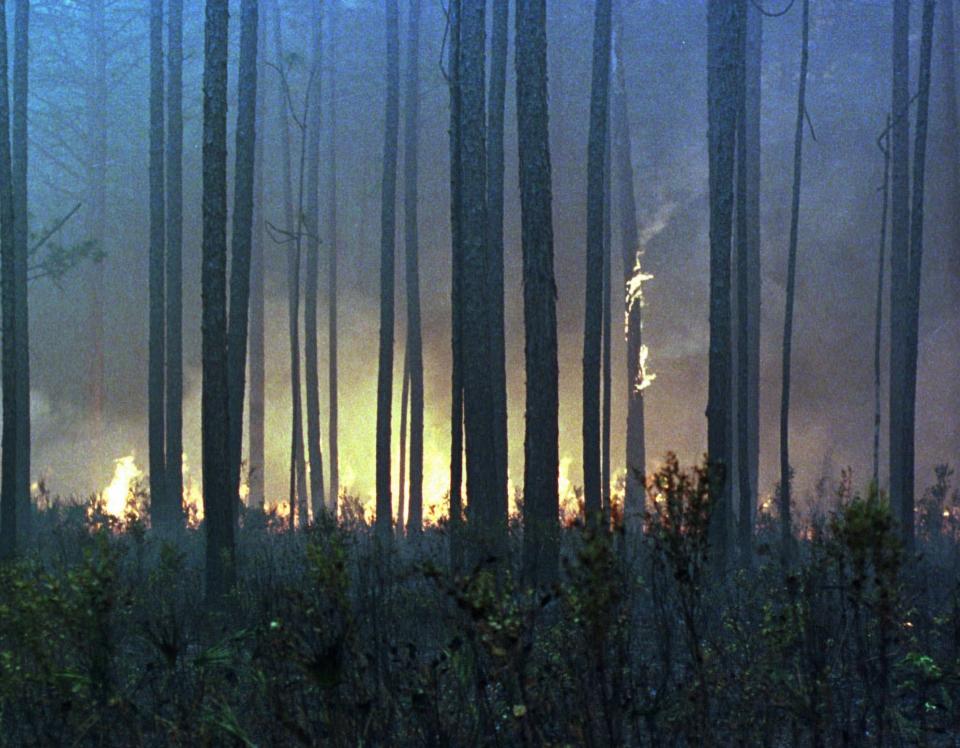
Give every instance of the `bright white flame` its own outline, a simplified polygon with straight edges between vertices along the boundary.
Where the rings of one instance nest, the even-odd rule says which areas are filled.
[[[102,492],[104,512],[119,519],[124,516],[128,498],[136,482],[143,478],[143,473],[136,464],[134,455],[130,454],[115,460],[115,467],[113,476],[110,483]]]
[[[647,360],[649,353],[647,345],[641,345],[638,358],[638,370],[636,379],[634,386],[637,393],[641,392],[651,385],[656,378],[656,374],[650,371],[647,366]]]

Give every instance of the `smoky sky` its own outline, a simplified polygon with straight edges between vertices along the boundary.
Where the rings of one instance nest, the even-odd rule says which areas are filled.
[[[107,198],[102,269],[79,268],[59,284],[41,281],[30,287],[35,474],[61,494],[83,494],[107,483],[114,459],[133,452],[143,465],[146,453],[148,79],[145,4],[123,0],[37,3],[32,27],[30,200],[32,228],[37,232],[80,201],[82,209],[60,236],[68,244],[89,237],[89,196],[94,179],[106,180]],[[824,0],[813,7],[801,218],[794,355],[792,439],[799,491],[810,494],[819,477],[850,465],[860,485],[869,478],[873,421],[873,334],[883,157],[876,143],[890,99],[890,3]],[[646,392],[648,470],[670,449],[694,462],[706,446],[708,245],[707,236],[706,4],[701,0],[626,0],[623,5],[622,55],[625,68],[644,270],[655,277],[645,284],[644,335],[656,380]],[[336,5],[335,56],[325,28],[324,88],[336,77],[340,292],[341,468],[345,484],[364,496],[372,491],[378,309],[380,190],[384,96],[384,17],[381,3],[359,0]],[[574,482],[580,482],[580,393],[585,265],[586,161],[593,3],[583,0],[548,2],[550,124],[561,384],[560,453]],[[445,13],[439,0],[422,4],[419,217],[426,390],[426,491],[442,492],[449,445],[450,291],[448,101],[444,73]],[[762,90],[762,197],[761,494],[770,492],[776,479],[782,326],[800,32],[798,10],[764,23]],[[958,448],[956,354],[960,340],[954,284],[958,237],[949,228],[948,166],[942,158],[943,85],[948,78],[938,44],[934,72],[918,405],[918,482],[930,482],[933,464],[952,460]],[[199,0],[187,0],[185,10],[184,291],[185,447],[192,470],[199,464],[200,170],[203,6]],[[505,279],[511,478],[521,480],[523,453],[523,309],[511,27],[506,120]],[[286,305],[286,247],[264,238],[267,299],[267,495],[285,494],[290,408]],[[266,106],[258,135],[264,139],[265,219],[279,226],[284,214],[272,0],[260,4],[267,35],[261,78]],[[613,201],[613,467],[622,467],[627,384],[620,287],[619,205]],[[309,53],[311,0],[280,0],[293,107],[301,106]],[[106,398],[99,424],[92,404],[90,383],[95,275],[100,271]],[[397,232],[398,284],[393,431],[398,428],[404,309],[402,211]],[[90,110],[104,106],[109,160],[103,170],[90,169]],[[326,282],[320,278],[321,423],[326,423]],[[107,102],[92,101],[89,84],[99,43],[110,83]],[[238,7],[231,16],[231,129],[235,114]],[[105,29],[99,38],[90,27],[96,3],[105,3]],[[294,152],[294,191],[300,134],[289,120]],[[407,6],[401,2],[401,60]],[[332,241],[324,234],[321,269]]]

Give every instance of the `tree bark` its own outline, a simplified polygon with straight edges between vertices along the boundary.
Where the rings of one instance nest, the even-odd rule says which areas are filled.
[[[318,343],[317,305],[319,262],[319,182],[322,111],[321,87],[322,81],[322,14],[318,3],[314,12],[316,16],[313,38],[313,58],[311,78],[311,103],[309,120],[306,124],[307,150],[307,197],[305,221],[307,240],[306,275],[304,291],[304,344],[307,430],[307,454],[309,466],[310,497],[314,518],[325,509],[325,500],[319,404]]]
[[[742,0],[708,0],[708,138],[710,194],[710,338],[707,417],[708,423],[708,458],[710,467],[711,495],[710,536],[713,564],[718,571],[724,569],[729,556],[730,478],[727,474],[731,463],[731,448],[729,441],[731,418],[731,260],[735,135],[740,14],[743,4]]]
[[[231,254],[230,297],[228,328],[229,468],[228,484],[231,498],[236,510],[240,507],[239,489],[242,446],[244,398],[246,386],[246,371],[255,180],[257,79],[258,0],[242,0],[237,113],[234,199]]]
[[[879,493],[879,475],[880,453],[882,371],[881,362],[883,301],[890,186],[890,134],[891,120],[888,115],[886,133],[881,141],[884,157],[884,173],[882,187],[882,202],[880,243],[878,255],[878,277],[875,310],[874,353],[874,423],[873,446],[873,469],[872,478],[874,486]]]
[[[8,87],[8,62],[5,0],[0,0],[0,314],[2,330],[2,399],[3,403],[2,452],[0,459],[0,556],[12,559],[19,551],[19,534],[17,525],[18,503],[18,435],[16,308],[15,266],[16,262],[13,182],[10,143],[10,111]]]
[[[604,528],[610,528],[612,491],[611,478],[611,442],[612,374],[611,368],[612,346],[611,336],[612,330],[612,261],[612,141],[609,112],[611,108],[608,96],[607,120],[608,124],[605,142],[604,155],[603,198],[604,202],[603,223],[602,311],[601,418],[601,504]]]
[[[168,67],[167,98],[166,177],[166,308],[165,319],[166,335],[165,458],[166,462],[165,479],[171,522],[179,526],[183,524],[183,476],[182,461],[183,447],[182,430],[183,418],[182,271],[183,222],[182,215],[183,193],[182,169],[183,133],[183,84],[182,79],[183,57],[183,0],[169,0],[167,61]]]
[[[641,530],[645,498],[645,486],[644,394],[635,384],[642,375],[639,365],[642,342],[642,303],[627,299],[625,310],[627,346],[627,408],[626,441],[625,520],[627,531],[635,534]],[[638,264],[639,238],[636,215],[636,203],[626,88],[622,55],[618,49],[616,56],[616,83],[613,102],[613,120],[618,167],[618,198],[620,205],[621,248],[624,278],[623,293],[629,285]],[[623,20],[618,18],[618,40],[622,36]]]
[[[802,160],[807,76],[809,57],[809,0],[803,0],[802,11],[802,42],[797,112],[795,127],[793,177],[786,291],[786,299],[782,356],[782,383],[780,421],[780,498],[781,554],[785,562],[792,560],[794,541],[791,524],[791,487],[792,479],[789,452],[789,414],[790,404],[792,339],[795,296],[799,220],[802,174]]]
[[[402,375],[399,450],[398,503],[395,528],[398,536],[403,534],[405,526],[406,500],[406,486],[407,476],[406,471],[407,451],[408,414],[410,374],[409,369],[409,349],[404,351],[404,359]]]
[[[419,132],[420,42],[421,0],[411,0],[409,7],[404,123],[404,229],[407,311],[405,366],[408,370],[409,381],[404,383],[403,390],[409,385],[410,428],[409,461],[408,532],[417,533],[421,530],[423,518],[424,402],[424,382],[420,298],[418,215]],[[398,519],[402,524],[403,516],[402,510]],[[405,456],[401,452],[401,465]]]
[[[234,584],[234,504],[229,482],[229,419],[227,369],[226,227],[227,99],[228,1],[224,0],[206,0],[204,63],[202,231],[202,441],[203,485],[206,537],[206,579],[208,599],[214,602],[223,597]]]
[[[503,188],[504,182],[504,114],[505,108],[509,18],[509,0],[493,0],[491,7],[492,15],[490,53],[490,67],[487,122],[487,171],[488,273],[487,279],[488,299],[488,319],[490,326],[491,385],[496,465],[496,489],[506,495],[508,476],[508,429],[504,313],[504,245],[503,230],[504,208]]]
[[[150,0],[149,13],[150,78],[149,190],[150,194],[149,269],[148,435],[151,508],[158,525],[166,525],[171,514],[168,497],[165,491],[165,385],[165,313],[164,280],[165,261],[164,126],[163,0]]]
[[[516,0],[516,63],[519,175],[521,199],[521,235],[523,266],[526,396],[525,426],[523,572],[529,583],[548,585],[557,578],[559,557],[558,438],[559,385],[557,351],[556,287],[554,276],[551,168],[549,143],[547,76],[546,0]]]
[[[587,162],[586,259],[585,314],[583,360],[582,428],[585,513],[589,521],[598,521],[601,509],[600,367],[601,363],[603,274],[604,182],[604,158],[607,136],[610,46],[611,42],[611,0],[598,0],[595,7],[592,78]]]
[[[391,532],[392,508],[391,485],[391,432],[392,396],[395,324],[395,245],[397,170],[399,131],[399,14],[397,0],[385,0],[386,16],[386,92],[384,141],[381,190],[381,210],[380,323],[377,394],[376,451],[376,532],[382,543],[388,542]]]

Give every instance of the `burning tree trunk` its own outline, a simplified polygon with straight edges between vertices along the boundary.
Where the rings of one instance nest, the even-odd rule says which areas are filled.
[[[809,51],[809,0],[803,0],[802,13],[802,42],[797,112],[795,130],[793,177],[786,291],[786,300],[782,356],[782,383],[780,421],[780,496],[781,550],[784,561],[789,561],[793,555],[793,538],[791,526],[791,468],[789,458],[789,422],[792,338],[795,294],[802,167],[803,134],[806,114],[805,102]]]
[[[329,12],[329,58],[330,78],[328,88],[329,93],[328,158],[329,175],[327,220],[329,261],[328,274],[328,327],[329,359],[328,364],[329,412],[330,507],[332,515],[336,519],[339,490],[338,443],[338,342],[337,315],[337,259],[338,248],[337,225],[337,172],[336,149],[337,108],[336,77],[336,38],[335,27],[337,0],[331,0]]]
[[[150,0],[149,27],[150,67],[150,89],[149,102],[150,116],[149,161],[150,222],[149,237],[149,292],[148,429],[151,508],[158,524],[167,524],[171,512],[164,484],[166,466],[165,455],[164,399],[165,331],[164,271],[165,213],[164,188],[164,81],[163,46],[163,0]]]
[[[423,515],[423,476],[424,384],[420,300],[418,215],[418,174],[420,17],[421,11],[420,0],[411,0],[409,7],[404,125],[404,230],[407,307],[407,324],[405,366],[410,380],[404,382],[404,391],[409,384],[410,408],[409,495],[408,530],[414,534],[421,530]],[[401,510],[399,522],[404,521]],[[401,453],[401,465],[405,456]]]
[[[906,398],[907,339],[910,275],[910,196],[909,151],[910,118],[909,71],[909,0],[894,0],[893,31],[893,69],[891,151],[891,219],[890,392],[889,420],[890,500],[895,516],[902,522],[907,513],[904,508],[909,503],[912,528],[912,484],[907,483]]]
[[[485,106],[485,3],[481,0],[464,0],[462,5],[460,82],[461,95],[462,247],[462,339],[465,431],[467,462],[467,487],[472,539],[477,541],[477,558],[499,557],[503,550],[507,508],[505,486],[498,486],[493,412],[491,407],[493,387],[490,377],[491,356],[488,290]]]
[[[214,601],[226,594],[234,584],[234,504],[229,477],[229,410],[227,367],[226,228],[226,163],[228,0],[207,0],[204,51],[203,164],[202,313],[202,441],[203,485],[206,537],[206,581],[208,599]]]
[[[311,78],[312,83],[310,117],[306,124],[305,136],[307,140],[306,181],[307,198],[304,225],[307,236],[306,279],[304,291],[304,342],[307,431],[307,454],[309,466],[311,504],[314,517],[325,510],[325,502],[320,427],[317,324],[317,302],[319,259],[319,163],[322,116],[321,86],[322,82],[322,16],[318,5],[315,10],[316,17],[313,33],[313,58]]]
[[[10,113],[8,89],[8,65],[5,2],[0,0],[0,316],[2,320],[2,396],[3,403],[2,452],[0,459],[0,555],[9,559],[19,552],[18,514],[17,459],[20,453],[17,443],[18,432],[17,425],[18,406],[17,395],[16,328],[16,296],[15,267],[16,263],[13,184],[10,144]]]
[[[917,119],[912,169],[912,199],[910,220],[909,267],[909,281],[906,298],[906,368],[904,374],[903,455],[902,502],[899,507],[903,542],[908,551],[913,549],[914,541],[915,428],[918,357],[920,295],[923,251],[925,176],[929,110],[935,0],[924,0],[922,25],[917,106]]]
[[[394,343],[395,303],[395,254],[396,194],[399,124],[399,14],[397,0],[385,0],[386,16],[386,88],[385,121],[381,192],[380,328],[378,366],[376,442],[376,525],[378,537],[384,542],[390,538],[392,513],[391,484],[391,425]]]
[[[182,498],[183,493],[182,438],[183,364],[182,347],[182,208],[183,196],[182,173],[183,125],[182,101],[183,91],[182,77],[183,55],[182,35],[183,31],[183,0],[170,0],[168,18],[168,60],[166,170],[166,342],[165,484],[171,510],[170,521],[180,525],[183,521]]]
[[[262,77],[265,46],[265,25],[258,22],[258,72],[256,128],[259,135],[256,139],[254,164],[254,219],[250,286],[249,349],[249,438],[248,478],[249,486],[248,505],[260,510],[264,508],[265,426],[265,333],[264,326],[265,304],[264,292],[265,278],[264,255],[265,228],[264,213],[264,146],[265,98]]]
[[[546,3],[542,0],[516,0],[516,61],[519,174],[521,198],[521,234],[523,261],[526,395],[523,521],[524,525],[523,569],[525,579],[545,586],[556,578],[558,570],[558,480],[559,468],[558,445],[558,385],[556,287],[554,278],[551,173],[549,142],[547,85]]]
[[[14,34],[12,144],[12,163],[15,257],[15,316],[17,351],[17,447],[19,451],[17,458],[18,529],[22,538],[30,534],[32,516],[30,494],[30,480],[31,458],[29,331],[27,280],[28,273],[29,227],[27,176],[28,152],[28,108],[30,0],[15,0]]]
[[[461,147],[461,89],[460,76],[461,56],[460,49],[462,0],[450,0],[448,76],[450,104],[450,187],[451,239],[451,418],[450,492],[449,505],[451,530],[450,535],[450,564],[453,571],[459,571],[462,563],[462,552],[460,540],[462,513],[463,419],[462,284],[463,262],[462,227],[463,209]]]
[[[723,570],[729,554],[730,482],[727,472],[731,463],[731,451],[729,440],[731,417],[731,278],[730,265],[731,253],[738,62],[740,16],[744,0],[708,0],[708,133],[710,200],[710,340],[707,418],[708,422],[708,456],[711,473],[711,494],[710,539],[715,568]]]
[[[586,280],[583,373],[583,420],[582,425],[585,510],[589,521],[597,521],[601,510],[600,375],[601,353],[603,278],[604,180],[604,155],[607,141],[609,74],[611,35],[611,0],[598,0],[595,13],[589,137],[588,141],[586,237]]]
[[[496,489],[506,495],[508,464],[508,437],[504,315],[504,249],[503,228],[504,206],[503,190],[504,174],[504,124],[509,16],[509,0],[492,0],[491,55],[487,121],[487,182],[488,260],[487,268],[488,320],[490,326],[491,386],[496,462]]]
[[[642,299],[628,293],[626,297],[627,377],[626,472],[624,508],[626,525],[629,532],[639,532],[645,498],[644,481],[645,473],[644,407],[643,391],[635,384],[643,378],[639,364],[642,347]],[[620,208],[621,245],[625,290],[633,287],[635,273],[640,272],[638,264],[639,236],[637,224],[631,142],[622,54],[618,51],[616,55],[616,82],[612,109],[618,167],[618,189]],[[623,28],[622,19],[618,25]]]
[[[258,29],[258,0],[243,0],[241,4],[241,26],[238,83],[234,200],[231,257],[229,325],[228,329],[229,469],[228,484],[231,500],[235,508],[239,508],[239,493],[247,351],[247,344],[254,199],[254,180],[256,145],[257,63]]]

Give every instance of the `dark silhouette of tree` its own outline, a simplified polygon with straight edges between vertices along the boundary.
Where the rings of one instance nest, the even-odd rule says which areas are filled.
[[[882,341],[883,300],[889,206],[890,188],[890,138],[891,120],[888,114],[886,128],[879,142],[884,158],[884,172],[882,186],[882,201],[880,243],[878,255],[878,275],[875,310],[874,349],[874,423],[873,446],[873,467],[872,478],[874,486],[879,489],[880,440],[882,412],[881,406],[882,378],[881,349]]]
[[[171,523],[182,524],[183,467],[182,463],[183,445],[183,364],[182,311],[183,183],[182,174],[183,150],[183,0],[169,0],[167,27],[167,126],[165,164],[166,188],[166,298],[165,329],[166,333],[165,412],[165,485],[170,514],[167,518]]]
[[[546,11],[546,0],[516,0],[516,65],[519,175],[521,199],[521,234],[523,266],[526,398],[525,428],[523,573],[528,582],[545,585],[556,579],[559,559],[558,536],[559,413],[556,300],[553,258],[552,191],[548,117]]]
[[[337,186],[337,99],[336,32],[337,0],[329,0],[328,23],[328,55],[330,75],[327,88],[329,100],[328,115],[328,168],[329,182],[327,191],[328,281],[328,330],[329,358],[328,363],[329,409],[329,440],[330,488],[329,499],[332,516],[336,518],[339,494],[338,407],[338,285]]]
[[[402,375],[399,450],[398,502],[396,524],[397,535],[402,535],[405,528],[404,522],[406,506],[406,468],[407,454],[406,450],[408,427],[408,408],[410,396],[409,350],[405,350],[404,354]]]
[[[794,542],[791,525],[791,471],[789,453],[789,419],[791,384],[791,360],[795,294],[802,170],[803,139],[806,111],[806,91],[809,56],[809,0],[803,0],[802,11],[802,41],[797,111],[795,129],[790,231],[789,236],[785,310],[782,355],[782,383],[780,413],[780,497],[781,551],[784,561],[792,559]]]
[[[166,524],[170,514],[168,497],[163,486],[166,468],[164,419],[165,413],[165,305],[164,284],[165,258],[164,254],[165,234],[164,155],[164,93],[163,0],[151,0],[149,16],[150,80],[149,109],[150,128],[149,141],[149,191],[150,195],[149,266],[148,424],[149,459],[151,507],[158,524]]]
[[[488,320],[490,327],[490,368],[496,472],[495,478],[498,491],[506,495],[508,463],[508,434],[504,315],[504,247],[503,230],[504,208],[503,188],[504,182],[504,112],[505,108],[509,15],[509,0],[493,0],[491,7],[490,65],[487,122],[487,216],[489,225],[487,270]]]
[[[583,360],[582,431],[585,510],[589,520],[597,522],[601,511],[601,460],[600,393],[603,282],[604,184],[604,160],[607,138],[610,54],[611,44],[611,0],[598,0],[595,7],[592,76],[587,160],[586,257],[585,314]]]
[[[201,417],[204,509],[207,546],[206,551],[206,587],[208,599],[215,600],[222,596],[234,585],[234,505],[229,476],[229,415],[227,341],[227,242],[226,238],[227,92],[228,0],[207,0],[204,45],[203,166],[202,229],[202,409]]]
[[[729,553],[730,513],[730,479],[727,473],[731,464],[731,367],[732,363],[731,266],[731,247],[733,223],[734,167],[741,16],[745,6],[744,0],[708,0],[708,138],[710,195],[709,225],[710,243],[710,338],[707,415],[711,494],[710,539],[714,563],[717,569],[725,568]]]
[[[27,176],[28,170],[28,112],[30,0],[15,0],[12,111],[12,163],[15,257],[15,303],[17,395],[17,485],[18,527],[21,538],[29,537],[31,528],[32,510],[30,492],[31,448],[30,403],[30,358],[28,296],[29,232],[28,194]]]
[[[399,128],[399,14],[397,0],[385,0],[386,18],[386,92],[384,142],[381,190],[381,209],[380,324],[377,391],[376,448],[376,532],[382,543],[390,538],[392,517],[391,478],[391,424],[395,319],[395,242],[397,171]]]
[[[462,314],[463,250],[462,223],[463,217],[461,104],[461,32],[462,0],[450,0],[449,19],[448,81],[450,104],[450,197],[451,231],[451,437],[449,506],[450,518],[450,562],[453,572],[459,571],[462,564],[461,530],[462,526],[463,413],[463,323]]]
[[[491,351],[488,292],[488,235],[486,178],[485,55],[485,3],[481,0],[464,0],[462,7],[460,49],[462,206],[462,338],[464,401],[464,426],[466,446],[468,509],[472,540],[476,540],[477,559],[499,557],[504,549],[507,510],[505,485],[498,487],[491,375]]]
[[[234,197],[232,233],[228,334],[229,443],[228,447],[229,491],[235,511],[239,509],[239,494],[246,371],[255,180],[258,24],[258,0],[241,0],[237,119],[235,142]]]
[[[636,383],[642,378],[640,363],[642,345],[642,297],[633,298],[627,293],[625,306],[627,346],[627,404],[625,500],[624,507],[628,532],[639,532],[644,507],[645,495],[644,480],[645,472],[644,406],[643,391]],[[624,292],[630,287],[638,268],[639,239],[636,215],[637,211],[632,160],[632,151],[623,60],[618,43],[615,63],[616,80],[613,95],[612,112],[615,147],[617,151],[617,175],[622,257],[624,277]],[[623,22],[618,13],[618,42],[622,36]]]
[[[917,384],[921,275],[923,254],[926,153],[929,124],[929,112],[935,0],[924,0],[922,21],[916,130],[912,166],[912,189],[911,194],[908,279],[906,298],[906,366],[903,373],[904,401],[902,448],[903,452],[902,500],[899,506],[902,537],[906,548],[911,551],[914,546],[914,515],[916,399]]]
[[[603,223],[602,312],[601,409],[601,503],[604,527],[610,527],[612,490],[611,477],[611,445],[612,373],[611,369],[612,347],[612,290],[611,286],[612,276],[612,129],[610,116],[612,97],[612,93],[608,97],[607,120],[607,129],[604,153],[604,173],[603,177],[604,203]]]
[[[320,427],[317,322],[319,259],[319,212],[320,202],[319,183],[322,110],[321,90],[322,80],[322,16],[318,5],[313,11],[315,18],[311,23],[313,55],[311,80],[312,90],[310,96],[312,103],[305,133],[307,140],[306,210],[304,220],[307,241],[306,272],[304,291],[304,367],[306,391],[307,440],[311,505],[315,518],[325,509],[325,499]]]
[[[408,531],[416,533],[421,530],[423,518],[424,404],[424,381],[420,300],[418,200],[419,156],[418,152],[420,96],[420,26],[421,0],[411,0],[408,8],[407,61],[404,101],[404,232],[407,310],[405,369],[410,380],[404,383],[404,390],[409,384],[410,410],[409,490]],[[401,493],[403,490],[403,467],[401,467]],[[398,521],[402,524],[403,514],[401,509]],[[401,466],[406,457],[401,452]],[[401,434],[405,424],[401,423]]]
[[[249,381],[248,466],[248,505],[261,510],[264,506],[265,434],[265,276],[264,253],[265,232],[264,147],[264,133],[266,97],[263,83],[264,59],[266,48],[265,23],[260,22],[258,13],[258,76],[256,114],[256,132],[254,178],[254,212],[253,237],[250,270],[249,335]]]
[[[0,313],[2,332],[2,399],[3,403],[2,452],[0,459],[0,554],[7,559],[14,556],[19,552],[19,536],[17,524],[18,504],[18,472],[17,459],[20,453],[17,443],[18,433],[17,425],[16,296],[15,269],[16,261],[13,184],[10,143],[10,110],[8,84],[8,66],[6,12],[5,2],[0,0]]]

